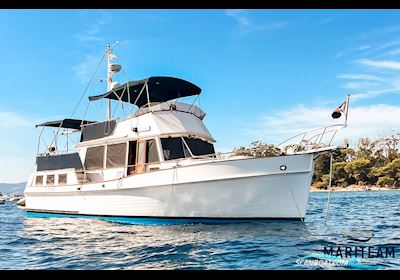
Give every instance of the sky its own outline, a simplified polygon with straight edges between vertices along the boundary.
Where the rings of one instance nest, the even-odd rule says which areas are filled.
[[[2,65],[0,69],[1,90],[0,95],[0,182],[8,183],[26,181],[34,168],[39,132],[34,126],[40,122],[70,117],[78,103],[75,118],[105,119],[105,105],[99,101],[88,104],[87,96],[105,93],[106,85],[98,80],[106,76],[104,62],[100,67],[95,80],[83,94],[108,44],[120,41],[115,51],[123,70],[114,79],[121,83],[153,76],[173,76],[191,81],[203,90],[197,103],[207,113],[204,122],[216,140],[216,150],[224,152],[240,146],[247,146],[253,141],[258,140],[276,145],[291,136],[310,129],[343,122],[343,118],[333,120],[330,113],[345,100],[347,93],[351,95],[347,128],[341,131],[336,137],[341,143],[347,137],[354,146],[360,137],[377,137],[400,128],[400,10],[206,10],[0,10],[0,49]]]

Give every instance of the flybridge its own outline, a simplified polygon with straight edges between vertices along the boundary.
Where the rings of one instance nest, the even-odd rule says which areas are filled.
[[[149,107],[155,104],[161,103],[183,97],[198,95],[201,93],[201,89],[192,83],[185,80],[173,77],[148,77],[150,78],[134,81],[130,81],[122,85],[112,89],[108,92],[100,95],[93,96],[89,96],[89,101],[99,100],[104,98],[107,99],[118,100],[122,102],[127,102],[135,105],[140,108],[146,105]],[[72,129],[81,130],[81,127],[84,126],[97,123],[96,121],[92,121],[86,120],[65,118],[67,119],[46,122],[36,125],[36,127],[50,127]],[[190,106],[189,111],[192,107],[194,106]]]

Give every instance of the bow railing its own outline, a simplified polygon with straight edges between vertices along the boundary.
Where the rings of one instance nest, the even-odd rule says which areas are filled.
[[[286,153],[293,153],[302,152],[315,149],[322,148],[330,147],[332,144],[332,142],[338,131],[346,127],[346,124],[335,124],[315,129],[301,133],[289,138],[277,145],[279,147],[285,150]]]

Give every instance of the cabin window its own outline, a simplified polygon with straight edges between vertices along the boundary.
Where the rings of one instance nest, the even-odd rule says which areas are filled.
[[[46,178],[46,185],[54,185],[54,183],[55,175],[47,175]]]
[[[107,145],[107,154],[106,167],[109,168],[125,167],[126,163],[126,143],[123,143],[119,144]]]
[[[174,138],[162,138],[161,140],[163,151],[163,153],[165,160],[171,160],[181,158],[187,158],[192,156],[183,141],[181,137],[176,137]],[[210,143],[196,138],[190,138],[184,137],[184,140],[189,148],[193,155],[196,156],[215,154],[214,146]]]
[[[156,143],[154,139],[147,141],[146,150],[146,163],[151,163],[158,162],[160,161],[159,157]]]
[[[104,165],[104,146],[99,146],[97,147],[91,147],[87,149],[85,160],[85,167],[87,170],[102,169]]]
[[[200,139],[194,138],[190,138],[184,137],[184,139],[188,146],[194,156],[206,155],[215,154],[214,145],[206,141],[204,141]]]
[[[43,185],[43,176],[36,176],[35,181],[35,185]]]
[[[129,144],[128,161],[128,166],[127,175],[129,175],[133,173],[134,171],[134,166],[136,163],[136,155],[137,141],[130,141]]]
[[[67,182],[67,174],[59,174],[58,177],[58,184],[61,185],[65,185]]]
[[[181,137],[177,137],[173,138],[161,138],[161,142],[163,151],[163,153],[165,160],[170,160],[188,157],[190,157],[190,153],[187,150],[187,149],[182,140]]]

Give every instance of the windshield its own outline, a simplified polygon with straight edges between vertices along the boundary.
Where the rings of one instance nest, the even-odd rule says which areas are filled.
[[[170,160],[182,158],[186,158],[191,157],[191,153],[193,156],[197,156],[213,154],[215,153],[214,149],[213,144],[207,142],[200,139],[195,138],[179,137],[173,137],[169,138],[161,138],[161,142],[163,151],[164,159],[166,160]],[[190,152],[187,148],[184,142],[185,141],[190,150]]]

